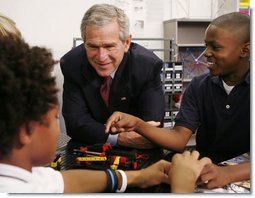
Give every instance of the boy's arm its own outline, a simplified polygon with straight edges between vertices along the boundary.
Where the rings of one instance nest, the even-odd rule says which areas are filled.
[[[213,188],[222,187],[229,184],[230,183],[239,181],[248,180],[250,179],[250,162],[244,162],[244,163],[236,165],[218,166],[214,164],[210,164],[206,166],[205,167],[201,174],[199,183],[204,185],[208,188],[211,189]]]
[[[106,133],[112,133],[114,134],[123,132],[134,131],[138,132],[138,133],[147,138],[155,144],[169,150],[173,150],[182,151],[185,147],[189,140],[192,135],[192,131],[187,128],[179,126],[176,126],[172,129],[168,129],[155,127],[136,117],[131,115],[120,112],[114,112],[107,121],[106,124]]]
[[[64,184],[64,192],[68,193],[77,192],[75,193],[84,192],[104,192],[107,186],[107,175],[105,171],[87,170],[80,170],[69,170],[61,172],[63,176]],[[129,171],[125,171],[127,178],[127,186],[129,187],[134,186],[144,188],[162,183],[169,183],[168,176],[168,172],[170,168],[170,162],[165,161],[161,159],[160,161],[146,168],[141,170]],[[117,172],[116,172],[118,180],[118,189],[120,189],[122,185],[122,176]]]

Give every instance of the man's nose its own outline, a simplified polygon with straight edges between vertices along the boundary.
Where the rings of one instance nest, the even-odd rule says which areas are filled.
[[[99,61],[100,60],[104,60],[108,55],[107,49],[103,48],[104,47],[99,47],[98,52]]]

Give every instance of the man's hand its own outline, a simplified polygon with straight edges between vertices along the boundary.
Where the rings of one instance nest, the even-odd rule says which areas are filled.
[[[156,127],[160,126],[160,122],[151,121],[147,121],[147,123],[151,125]]]
[[[134,116],[120,112],[114,112],[107,121],[105,125],[106,128],[104,132],[114,134],[120,133],[118,136],[117,145],[128,147],[130,147],[140,149],[148,149],[156,147],[153,143],[146,138],[135,132],[135,128],[136,126],[140,119]],[[147,123],[155,127],[160,126],[160,122],[152,121],[148,121]]]
[[[114,112],[109,118],[106,123],[105,126],[105,132],[108,133],[114,134],[118,133],[125,132],[135,131],[135,128],[137,124],[140,119],[134,116],[120,112]],[[160,122],[152,121],[148,121],[147,123],[151,125],[156,127],[160,126]]]
[[[107,121],[105,125],[106,129],[105,130],[106,133],[116,134],[117,133],[125,132],[134,131],[134,130],[139,119],[140,118],[135,117],[131,115],[120,112],[114,112]]]
[[[131,132],[124,132],[119,134],[118,136],[117,145],[128,147],[139,149],[149,149],[154,148],[157,146],[155,145],[147,139],[139,134],[133,131]]]

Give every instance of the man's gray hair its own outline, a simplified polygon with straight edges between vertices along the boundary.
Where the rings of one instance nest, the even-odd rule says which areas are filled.
[[[113,5],[107,4],[96,4],[87,10],[87,11],[84,15],[81,24],[80,28],[82,37],[84,42],[86,41],[86,37],[85,33],[87,25],[94,25],[100,27],[102,27],[116,20],[119,25],[120,29],[120,38],[123,42],[127,39],[130,34],[129,29],[129,19],[122,9],[119,8]]]

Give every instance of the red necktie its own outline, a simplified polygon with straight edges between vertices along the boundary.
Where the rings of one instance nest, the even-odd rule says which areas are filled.
[[[101,96],[105,103],[108,108],[109,98],[110,90],[111,76],[107,76],[109,77],[105,77],[103,83],[101,84],[100,91]]]

